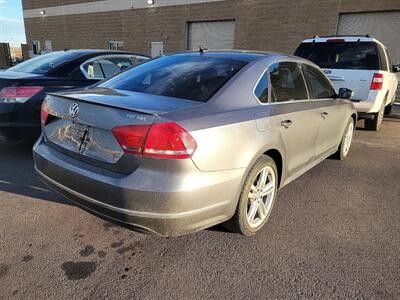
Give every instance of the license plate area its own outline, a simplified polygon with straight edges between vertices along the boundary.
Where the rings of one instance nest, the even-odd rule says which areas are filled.
[[[84,140],[85,136],[86,134],[87,136],[88,126],[83,125],[78,123],[74,123],[74,122],[67,128],[68,134],[67,132],[67,136],[71,141],[71,142],[77,145],[81,145]]]
[[[86,138],[89,133],[90,127],[86,125],[80,123],[74,122],[67,120],[60,120],[56,122],[58,126],[46,126],[46,132],[49,140],[58,145],[64,148],[74,152],[81,153],[82,149],[82,145],[85,141]]]
[[[76,149],[77,152],[82,153],[87,143],[86,139],[89,134],[90,127],[86,125],[74,122],[72,122],[70,126],[67,127],[67,133],[66,137],[69,139],[69,143],[73,145]]]

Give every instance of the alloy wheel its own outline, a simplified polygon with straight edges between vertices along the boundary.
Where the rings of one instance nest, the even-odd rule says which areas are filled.
[[[348,126],[347,130],[344,137],[343,150],[343,154],[345,157],[348,153],[350,149],[354,132],[354,123],[355,122],[351,121]]]
[[[274,169],[269,166],[267,166],[259,171],[252,184],[248,195],[247,220],[248,223],[251,228],[256,228],[263,224],[268,217],[272,208],[272,206],[277,187],[276,181],[276,177]]]

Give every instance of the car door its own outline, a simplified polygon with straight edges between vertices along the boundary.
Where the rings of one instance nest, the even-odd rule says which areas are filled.
[[[271,88],[271,104],[273,117],[275,124],[279,129],[280,135],[285,148],[286,164],[289,176],[293,176],[300,172],[312,162],[315,158],[315,143],[318,132],[319,124],[319,112],[308,98],[307,87],[299,66],[296,62],[279,62],[269,67],[269,76]]]
[[[302,69],[309,91],[310,97],[315,103],[319,110],[320,115],[319,118],[320,127],[317,136],[315,149],[317,158],[323,157],[328,153],[337,148],[338,145],[342,136],[343,125],[347,122],[344,119],[344,113],[340,104],[339,106],[339,100],[334,99],[335,91],[332,85],[325,75],[319,69],[307,64],[302,64]]]

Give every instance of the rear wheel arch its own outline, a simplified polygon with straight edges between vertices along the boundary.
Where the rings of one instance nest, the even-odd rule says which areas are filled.
[[[269,149],[262,154],[265,155],[266,155],[272,158],[274,161],[277,167],[278,174],[278,187],[280,187],[281,183],[282,176],[283,170],[283,158],[281,153],[276,149]]]
[[[234,208],[236,209],[237,204],[239,200],[241,192],[243,188],[246,178],[247,178],[250,171],[259,158],[264,155],[271,157],[274,161],[277,167],[278,177],[278,189],[280,186],[282,181],[283,173],[283,163],[284,161],[283,156],[281,151],[270,145],[270,147],[268,148],[260,149],[260,151],[256,153],[246,169],[246,170],[243,175],[238,192],[235,203]]]
[[[357,116],[354,112],[351,116],[352,120],[353,118],[354,124],[355,126],[357,121]]]

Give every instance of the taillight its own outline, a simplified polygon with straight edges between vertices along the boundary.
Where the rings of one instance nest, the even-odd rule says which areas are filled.
[[[31,86],[27,87],[7,87],[3,88],[0,92],[0,101],[4,103],[23,103],[27,101],[27,100],[43,90],[43,87],[35,86]]]
[[[145,144],[144,155],[154,157],[164,158],[183,159],[190,158],[196,149],[197,145],[196,142],[190,134],[176,123],[170,122],[172,123],[167,123],[153,124],[150,129]]]
[[[49,112],[48,106],[46,101],[45,100],[42,104],[41,109],[41,123],[42,127],[44,127],[46,123],[48,118]]]
[[[193,137],[184,129],[174,122],[169,122],[150,125],[142,125],[120,126],[113,129],[112,131],[117,140],[125,152],[133,154],[159,158],[182,159],[190,158],[196,149],[197,145]]]
[[[372,80],[370,89],[373,90],[381,90],[383,85],[383,74],[377,73],[375,73]]]
[[[125,152],[138,155],[142,155],[144,147],[146,137],[150,127],[150,125],[132,125],[128,126],[122,126],[116,127],[111,131]]]

